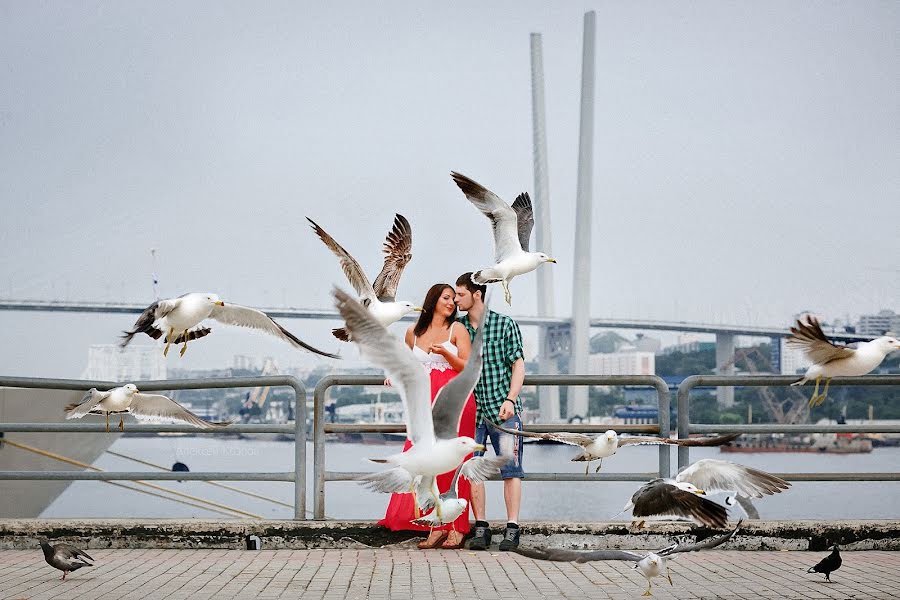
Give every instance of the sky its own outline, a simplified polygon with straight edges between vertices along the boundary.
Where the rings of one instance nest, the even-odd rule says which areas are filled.
[[[534,192],[529,34],[543,34],[552,246],[556,316],[570,316],[583,14],[597,12],[591,287],[591,316],[782,325],[804,309],[832,318],[900,309],[900,202],[900,52],[900,2],[456,2],[452,3],[34,2],[0,0],[0,298],[153,302],[152,272],[158,273],[163,298],[191,291],[217,291],[225,300],[251,306],[331,307],[331,285],[348,287],[335,259],[305,223],[310,216],[350,251],[373,277],[381,266],[380,246],[397,211],[413,223],[413,258],[400,284],[400,298],[421,302],[429,285],[492,262],[489,224],[449,179],[451,169],[464,173],[511,202],[522,191]],[[136,316],[0,312],[0,374],[76,378],[85,367],[89,344],[112,343]],[[169,367],[204,368],[226,366],[234,354],[273,355],[284,365],[315,364],[318,360],[262,335],[219,327],[183,359],[169,356]],[[513,305],[496,307],[515,316],[536,314],[535,274],[512,282]],[[282,323],[309,343],[335,351],[330,322],[289,320]]]

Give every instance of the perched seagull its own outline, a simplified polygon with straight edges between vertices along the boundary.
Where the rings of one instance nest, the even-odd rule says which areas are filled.
[[[391,335],[362,305],[340,289],[335,288],[336,307],[344,319],[352,340],[357,344],[363,358],[386,370],[401,397],[408,437],[414,444],[408,451],[391,455],[383,459],[369,459],[373,462],[391,464],[394,468],[360,477],[361,481],[370,488],[381,492],[398,493],[411,492],[415,494],[417,505],[426,510],[434,502],[438,518],[443,521],[435,476],[456,469],[468,453],[486,449],[468,436],[458,436],[458,426],[464,405],[479,379],[482,368],[482,339],[480,323],[464,370],[441,388],[431,406],[430,399],[430,380],[419,362],[404,343]],[[471,480],[477,481],[478,469],[473,467]],[[476,465],[485,463],[485,458],[469,460]]]
[[[162,300],[152,303],[140,316],[131,330],[123,333],[121,347],[125,348],[136,334],[145,333],[153,339],[158,339],[164,335],[166,345],[163,354],[167,355],[171,343],[184,344],[180,352],[181,357],[185,354],[188,341],[205,336],[211,332],[211,328],[200,325],[205,319],[210,318],[225,324],[257,329],[280,338],[295,346],[329,358],[340,358],[336,355],[321,351],[305,343],[278,324],[269,316],[258,310],[230,303],[226,305],[215,293],[189,293],[177,298]]]
[[[806,324],[797,319],[797,326],[790,328],[792,334],[787,340],[787,344],[803,351],[812,364],[801,379],[790,385],[801,385],[809,381],[815,380],[815,389],[809,402],[810,406],[822,404],[826,398],[831,378],[838,376],[862,376],[874,370],[888,354],[900,348],[900,341],[893,337],[883,336],[870,341],[858,344],[856,349],[831,343],[822,330],[819,322],[814,316],[808,316]],[[821,378],[825,378],[825,387],[821,395],[818,392]]]
[[[832,548],[832,553],[826,557],[814,566],[808,569],[807,573],[823,573],[825,576],[825,581],[831,583],[830,577],[830,573],[839,569],[842,563],[842,559],[840,555],[838,545],[834,545]]]
[[[632,509],[635,517],[647,517],[668,515],[687,518],[711,527],[724,527],[727,521],[727,508],[702,496],[713,493],[726,492],[757,498],[782,492],[790,487],[789,483],[769,473],[727,461],[712,459],[703,459],[685,468],[673,479],[656,479],[642,486],[633,496],[622,512]]]
[[[643,555],[637,553],[619,550],[576,551],[575,550],[537,547],[533,548],[521,547],[512,549],[517,553],[533,559],[582,563],[611,560],[628,561],[635,561],[634,569],[638,570],[648,581],[648,588],[642,596],[652,596],[652,579],[665,573],[670,585],[673,585],[666,559],[673,558],[675,554],[715,548],[732,539],[738,532],[742,522],[738,522],[735,529],[725,534],[708,538],[702,541],[691,543],[679,541],[660,550]]]
[[[41,539],[40,543],[44,556],[46,562],[51,566],[64,572],[61,580],[65,580],[67,573],[71,572],[83,567],[90,567],[94,565],[87,561],[94,561],[94,559],[86,553],[71,545],[64,543],[60,543],[52,547],[46,539]]]
[[[473,272],[472,281],[480,285],[501,282],[507,304],[511,304],[511,296],[508,285],[515,276],[535,270],[541,263],[558,261],[541,252],[529,252],[529,241],[534,222],[531,201],[527,193],[520,194],[511,206],[495,194],[468,177],[456,172],[451,172],[452,178],[468,199],[491,221],[494,239],[496,265]]]
[[[385,255],[383,266],[373,285],[366,276],[360,264],[326,232],[311,219],[307,218],[315,232],[325,245],[340,259],[340,263],[346,277],[359,296],[361,302],[370,312],[380,325],[387,327],[411,312],[421,312],[422,308],[408,301],[397,301],[395,297],[402,272],[412,257],[411,251],[412,239],[411,227],[407,219],[400,214],[396,214],[392,229],[388,234],[383,245],[383,251]],[[339,328],[332,331],[335,337],[345,342],[351,341],[345,328]]]
[[[600,463],[594,472],[599,472],[602,466],[602,460],[615,454],[619,448],[631,445],[660,445],[697,446],[720,446],[735,439],[742,434],[732,434],[700,438],[691,438],[683,440],[652,436],[637,436],[621,437],[613,430],[608,430],[604,434],[594,437],[578,433],[562,432],[537,433],[521,430],[510,429],[491,423],[493,427],[506,433],[538,439],[555,441],[560,443],[582,447],[582,452],[571,459],[574,462],[586,461],[585,474],[587,476],[590,463],[598,459]]]
[[[119,429],[124,432],[124,413],[129,413],[139,420],[155,422],[179,422],[206,429],[226,427],[229,423],[216,423],[205,421],[166,396],[140,393],[134,384],[130,383],[101,393],[95,387],[88,391],[79,403],[65,406],[66,419],[82,418],[85,414],[106,414],[106,430],[109,431],[109,417],[111,413],[120,415]]]

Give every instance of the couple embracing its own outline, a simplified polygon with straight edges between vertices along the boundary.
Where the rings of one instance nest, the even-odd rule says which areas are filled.
[[[465,366],[476,331],[471,322],[477,322],[486,309],[484,302],[487,287],[473,283],[469,272],[458,277],[455,287],[442,283],[432,286],[427,293],[419,320],[406,331],[405,342],[430,375],[432,403],[440,388],[458,374]],[[460,419],[458,435],[472,437],[478,444],[485,444],[489,436],[495,453],[500,454],[499,432],[485,423],[485,419],[516,429],[522,429],[520,394],[525,372],[521,333],[515,320],[490,310],[484,322],[483,370],[474,392],[465,405]],[[470,530],[468,509],[452,523],[432,528],[410,522],[416,517],[413,495],[393,493],[384,518],[378,523],[394,530],[431,530],[428,538],[419,544],[420,548],[461,548]],[[512,455],[501,471],[508,522],[499,550],[507,550],[519,546],[518,515],[521,501],[522,457],[522,438],[516,435]],[[491,544],[491,531],[485,516],[485,485],[459,478],[458,497],[467,500],[475,515],[475,529],[470,549],[486,550]],[[455,472],[448,472],[436,478],[440,493],[448,491]],[[412,446],[411,440],[406,440],[404,452]],[[458,311],[465,311],[466,315],[458,318]]]

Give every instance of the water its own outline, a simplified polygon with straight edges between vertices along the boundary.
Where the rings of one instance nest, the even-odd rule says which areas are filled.
[[[113,445],[110,450],[170,467],[176,460],[186,463],[192,471],[289,471],[293,469],[293,443],[285,442],[227,439],[199,436],[158,438],[121,437]],[[784,493],[755,501],[762,519],[900,519],[900,482],[800,482]],[[605,521],[621,510],[640,483],[634,482],[530,482],[525,479],[520,519],[524,521],[546,520],[580,522]],[[221,514],[130,491],[100,482],[75,482],[43,512],[42,517],[127,518],[224,518]],[[715,448],[692,449],[691,458],[720,458],[767,470],[782,472],[897,472],[900,468],[900,448],[878,448],[869,454],[722,454]],[[326,484],[326,515],[340,519],[376,519],[382,517],[388,496],[368,491],[355,482],[330,482]],[[160,481],[153,483],[269,518],[292,518],[294,510],[201,483]],[[400,445],[366,445],[327,443],[326,469],[336,471],[379,470],[364,457],[382,457],[400,450]],[[584,472],[584,464],[569,462],[577,450],[568,446],[526,444],[523,462],[526,471]],[[649,472],[657,469],[658,449],[654,447],[631,446],[604,461],[603,472]],[[291,504],[294,484],[282,482],[226,482],[231,485]],[[501,482],[487,482],[487,516],[494,521],[505,519]],[[153,471],[148,467],[104,453],[93,465],[108,470]],[[308,445],[308,509],[312,510],[312,445]],[[677,464],[674,449],[671,464]]]

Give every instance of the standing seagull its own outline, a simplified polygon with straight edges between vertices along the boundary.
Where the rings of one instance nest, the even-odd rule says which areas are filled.
[[[69,544],[64,543],[60,543],[52,547],[46,539],[41,539],[40,543],[44,556],[46,562],[51,566],[64,572],[61,580],[65,580],[67,573],[83,567],[90,567],[94,565],[87,561],[95,561],[88,554]]]
[[[720,446],[735,439],[742,434],[731,434],[700,438],[691,438],[682,440],[653,436],[633,436],[620,438],[614,430],[608,430],[604,434],[594,437],[578,433],[560,432],[537,433],[521,430],[509,429],[497,424],[491,423],[493,427],[503,432],[524,437],[553,441],[582,448],[582,452],[571,459],[574,462],[586,461],[585,475],[588,474],[590,463],[598,459],[600,463],[594,472],[599,472],[602,466],[602,460],[615,454],[619,448],[631,445],[660,445],[697,446]]]
[[[830,573],[835,571],[840,568],[842,561],[837,544],[832,547],[832,553],[826,557],[814,566],[808,569],[807,573],[823,573],[825,576],[825,581],[831,583],[830,577]]]
[[[542,560],[574,562],[583,564],[588,562],[613,560],[626,561],[637,561],[633,568],[637,570],[647,579],[648,588],[642,596],[652,596],[652,579],[665,572],[670,585],[674,585],[669,572],[666,558],[673,558],[675,554],[715,548],[732,539],[738,532],[742,522],[738,522],[735,529],[725,534],[708,538],[702,541],[691,543],[679,541],[658,551],[642,555],[632,552],[617,550],[574,551],[576,550],[537,547],[533,548],[522,547],[514,548],[513,552],[535,559]]]
[[[527,193],[520,194],[511,207],[502,199],[470,178],[456,172],[451,172],[452,178],[468,199],[491,221],[494,239],[496,265],[473,272],[472,281],[480,285],[501,282],[507,304],[511,304],[511,296],[508,285],[515,276],[535,270],[541,263],[558,261],[541,252],[529,252],[529,241],[534,222],[531,201]]]
[[[838,376],[861,376],[873,371],[892,351],[900,349],[900,341],[893,337],[883,336],[867,342],[860,343],[855,349],[831,343],[823,332],[817,319],[810,315],[806,324],[797,319],[797,326],[790,328],[792,336],[787,339],[788,345],[802,350],[812,364],[801,379],[790,385],[801,385],[809,381],[815,380],[815,389],[809,402],[810,406],[817,406],[823,403],[826,398],[831,378]],[[825,387],[821,395],[817,392],[822,378],[826,380]]]
[[[315,232],[325,245],[340,259],[340,263],[346,277],[359,296],[362,303],[382,326],[387,327],[410,312],[421,312],[422,308],[408,301],[396,301],[396,293],[403,270],[412,257],[411,251],[412,239],[411,227],[407,219],[400,214],[396,214],[392,229],[388,234],[383,245],[383,251],[385,255],[383,266],[373,285],[366,276],[360,264],[326,232],[311,219],[307,218]],[[332,330],[333,335],[341,341],[351,341],[345,327]]]
[[[305,343],[278,324],[262,311],[230,303],[226,305],[215,293],[189,293],[177,298],[156,301],[146,309],[137,320],[132,330],[123,333],[121,347],[125,348],[136,334],[145,333],[153,339],[158,339],[165,334],[166,345],[163,354],[167,355],[171,343],[184,344],[180,352],[181,357],[185,354],[188,341],[205,336],[211,332],[211,328],[200,325],[205,319],[210,318],[225,324],[251,328],[262,331],[288,342],[295,346],[329,358],[340,358],[336,355],[321,351]]]
[[[216,423],[205,421],[166,396],[140,393],[134,384],[129,383],[124,386],[114,388],[105,392],[99,392],[95,387],[88,391],[79,403],[66,406],[66,419],[82,418],[85,414],[106,414],[106,431],[109,432],[109,417],[111,413],[120,415],[119,429],[124,432],[124,414],[129,413],[139,420],[155,422],[179,422],[205,429],[226,427],[229,423]]]
[[[480,322],[465,369],[441,388],[431,405],[429,379],[419,362],[403,342],[389,334],[362,305],[340,289],[335,288],[336,307],[346,322],[347,329],[364,359],[386,370],[401,397],[408,437],[414,444],[408,451],[391,455],[383,459],[370,459],[374,462],[391,464],[394,468],[360,477],[364,485],[381,492],[394,493],[414,492],[417,506],[427,510],[433,503],[440,521],[443,513],[435,477],[456,468],[469,453],[486,449],[469,437],[458,435],[458,427],[463,407],[481,375],[482,365],[482,327]],[[485,457],[478,457],[467,462],[473,463],[471,480],[478,482],[476,465],[484,464]]]

